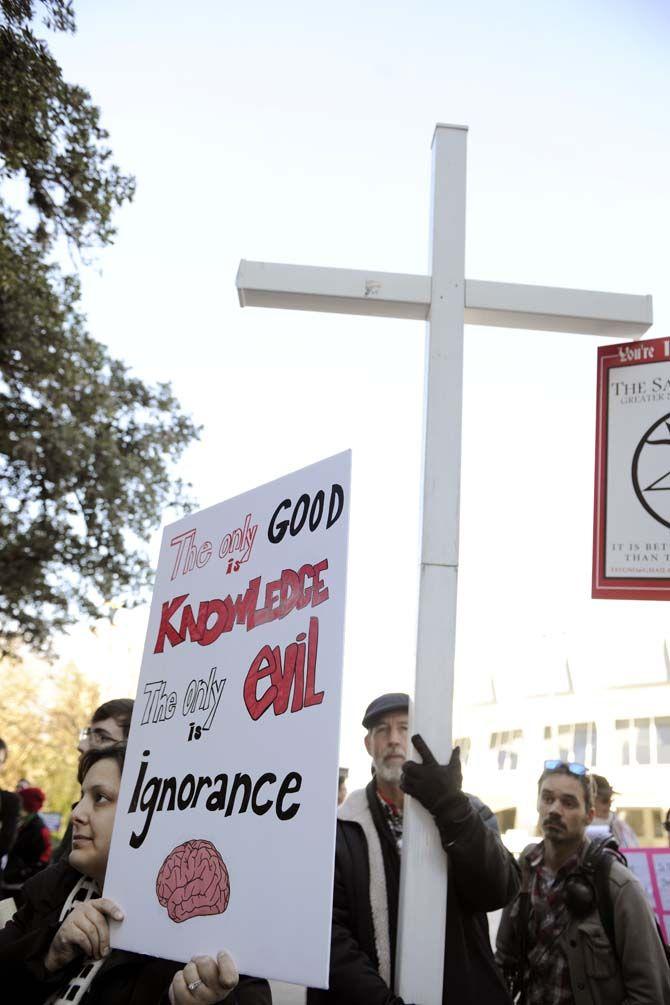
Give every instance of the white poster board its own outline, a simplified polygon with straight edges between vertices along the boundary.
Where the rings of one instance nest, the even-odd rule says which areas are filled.
[[[347,451],[233,499],[187,517],[164,531],[104,891],[125,910],[125,921],[112,924],[112,946],[179,961],[228,948],[241,972],[326,988],[329,966],[351,455]]]

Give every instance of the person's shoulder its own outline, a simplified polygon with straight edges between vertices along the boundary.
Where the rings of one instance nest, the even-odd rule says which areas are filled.
[[[611,854],[611,860],[608,877],[610,885],[618,891],[627,886],[632,885],[637,888],[642,896],[646,897],[643,887],[634,872],[617,857]]]
[[[356,824],[360,826],[366,821],[370,819],[371,813],[368,798],[368,793],[366,789],[359,789],[351,792],[346,799],[340,806],[337,813],[338,825],[343,824],[343,825]]]
[[[82,876],[70,866],[66,860],[61,860],[56,863],[47,867],[30,878],[24,885],[23,890],[24,898],[35,904],[48,903],[60,896],[66,896]]]
[[[7,790],[0,790],[0,805],[5,813],[10,810],[14,810],[18,811],[20,807],[20,800],[17,793]]]
[[[368,792],[364,789],[352,791],[344,802],[338,807],[336,841],[336,854],[338,859],[343,861],[352,856],[356,856],[362,845],[366,844],[369,836],[375,829],[375,825],[368,801]]]

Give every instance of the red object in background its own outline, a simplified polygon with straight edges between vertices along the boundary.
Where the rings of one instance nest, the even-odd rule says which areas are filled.
[[[37,787],[25,786],[18,791],[19,797],[26,813],[34,813],[39,812],[43,805],[46,797],[44,791]]]

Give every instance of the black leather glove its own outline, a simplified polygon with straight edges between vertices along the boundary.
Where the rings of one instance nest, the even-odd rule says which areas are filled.
[[[421,736],[417,734],[412,737],[412,743],[423,760],[423,764],[407,760],[403,766],[400,786],[403,791],[416,799],[433,815],[447,800],[460,794],[462,787],[462,773],[460,759],[460,750],[458,746],[453,749],[449,763],[445,765],[440,765]]]

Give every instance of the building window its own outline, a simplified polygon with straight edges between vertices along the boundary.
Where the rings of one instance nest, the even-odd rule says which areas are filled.
[[[650,764],[650,720],[647,718],[634,719],[635,746],[636,756],[636,760],[638,764]]]
[[[665,818],[665,812],[655,807],[619,807],[618,811],[619,815],[635,832],[643,848],[653,842],[667,837],[661,823]]]
[[[630,743],[629,739],[630,725],[630,720],[616,720],[616,740],[620,763],[624,766],[630,765]]]
[[[496,812],[496,816],[498,821],[500,831],[502,835],[509,830],[514,829],[516,821],[517,808],[513,807],[503,809]]]
[[[562,761],[571,762],[575,761],[590,766],[595,766],[597,755],[597,728],[595,722],[584,722],[572,724],[563,724],[555,726],[544,726],[546,758],[559,757]]]
[[[655,808],[652,809],[653,835],[655,839],[666,837],[666,833],[663,827],[663,823],[665,819],[665,815],[662,810]]]
[[[573,727],[569,725],[560,725],[557,730],[559,754],[560,759],[564,761],[570,761],[577,759],[571,756],[573,744]]]
[[[492,751],[496,761],[498,770],[516,770],[518,766],[520,748],[523,735],[523,730],[511,730],[492,733],[490,739],[490,750]]]
[[[619,810],[619,814],[624,821],[631,827],[638,837],[642,837],[645,833],[645,810],[642,808],[628,808],[624,807]]]
[[[619,760],[623,766],[631,765],[670,764],[670,717],[660,717],[656,718],[616,719],[616,737]]]
[[[666,764],[670,763],[670,717],[655,717],[656,735],[657,764]]]
[[[453,743],[453,747],[460,746],[460,758],[463,765],[467,764],[469,759],[471,746],[471,739],[468,737],[462,737],[454,739]]]

